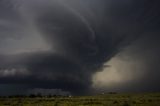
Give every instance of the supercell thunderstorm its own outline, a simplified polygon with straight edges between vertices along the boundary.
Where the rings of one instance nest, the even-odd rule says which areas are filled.
[[[159,61],[154,55],[160,50],[156,45],[158,44],[159,27],[160,17],[158,7],[158,1],[144,0],[141,1],[135,0],[75,0],[26,0],[28,1],[20,0],[1,0],[0,3],[0,84],[9,84],[14,85],[24,84],[29,89],[39,88],[48,89],[61,89],[65,91],[68,91],[74,94],[82,94],[93,93],[93,83],[97,83],[99,77],[93,78],[94,74],[104,69],[109,72],[116,79],[105,79],[107,73],[100,75],[103,80],[102,85],[96,84],[94,87],[101,87],[106,89],[110,84],[110,81],[115,81],[120,84],[121,80],[125,78],[120,78],[115,71],[115,68],[119,67],[120,71],[123,69],[121,77],[132,76],[133,71],[127,71],[127,69],[131,70],[129,62],[135,64],[131,67],[137,66],[142,67],[134,70],[140,70],[145,73],[150,73],[154,66],[159,70],[160,68],[156,65],[145,61]],[[127,66],[122,68],[117,62],[113,62],[117,58],[121,60],[126,56],[130,56],[129,60],[125,60]],[[149,56],[143,55],[143,48],[147,46],[148,54],[154,58],[145,58]],[[106,62],[111,61],[111,67],[105,67]],[[149,80],[151,85],[151,79],[148,75],[144,80]],[[141,58],[139,61],[130,57]],[[110,69],[114,63],[117,67]],[[133,81],[128,80],[134,84],[135,84],[137,80]],[[135,78],[139,74],[133,74]],[[139,66],[141,63],[145,63],[143,65]],[[139,89],[143,89],[142,85]],[[125,63],[119,63],[124,65]],[[138,50],[134,48],[139,48]]]

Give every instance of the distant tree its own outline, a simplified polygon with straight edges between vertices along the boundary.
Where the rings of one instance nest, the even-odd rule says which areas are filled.
[[[42,97],[42,95],[43,94],[39,93],[38,92],[37,97]]]
[[[46,96],[49,98],[54,97],[50,94]]]
[[[35,98],[37,96],[35,94],[31,94],[30,93],[29,98]]]
[[[117,92],[108,92],[108,94],[117,94]]]

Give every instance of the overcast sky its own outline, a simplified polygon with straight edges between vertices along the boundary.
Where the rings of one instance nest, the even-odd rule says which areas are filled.
[[[132,92],[154,92],[160,90],[159,80],[160,72],[160,45],[160,17],[159,0],[76,0],[1,0],[0,3],[0,95],[19,94],[34,89],[45,89],[53,91],[60,88],[60,91],[69,92],[76,95],[83,94],[90,94],[99,93],[103,91]]]

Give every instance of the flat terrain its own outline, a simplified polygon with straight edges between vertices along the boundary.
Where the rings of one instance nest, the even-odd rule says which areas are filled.
[[[7,98],[1,97],[0,100],[0,106],[160,106],[160,93],[147,93],[145,94],[107,94],[95,96],[91,96],[69,97],[33,97],[35,98],[27,97],[13,97]]]

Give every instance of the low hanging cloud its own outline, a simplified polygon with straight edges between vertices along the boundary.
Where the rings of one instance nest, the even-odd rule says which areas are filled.
[[[13,68],[9,69],[0,69],[0,77],[15,77],[18,76],[16,77],[24,76],[28,76],[30,73],[25,69],[20,68],[18,69]]]
[[[96,82],[104,79],[104,87],[113,82],[119,83],[124,81],[124,76],[132,77],[126,73],[130,72],[120,72],[122,76],[117,73],[116,67],[113,67],[114,61],[116,64],[118,60],[114,60],[116,54],[123,52],[123,48],[129,47],[138,39],[147,37],[152,35],[146,35],[143,33],[152,32],[158,33],[159,12],[157,2],[148,0],[144,1],[132,0],[103,0],[99,1],[95,0],[77,0],[76,2],[73,0],[29,0],[25,1],[19,0],[2,0],[0,3],[0,14],[0,25],[0,63],[1,83],[26,84],[31,88],[54,89],[61,89],[65,91],[69,91],[74,94],[83,94],[92,93],[92,82],[93,75],[104,68],[106,63],[110,60],[113,62],[110,67],[105,70],[109,70],[104,76],[100,75],[96,76],[94,80]],[[106,75],[111,75],[115,77],[115,79],[105,79]],[[98,76],[102,76],[102,79],[98,79]],[[126,67],[130,67],[129,63]],[[138,46],[136,43],[135,48]]]
[[[42,89],[36,88],[31,90],[30,90],[26,93],[31,94],[33,94],[38,95],[45,96],[52,95],[50,96],[56,95],[60,95],[67,96],[71,95],[70,92],[63,91],[60,89]]]

